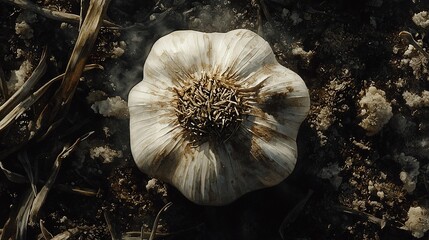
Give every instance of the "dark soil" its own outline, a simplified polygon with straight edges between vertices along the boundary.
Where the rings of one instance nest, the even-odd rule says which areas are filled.
[[[120,30],[102,29],[88,63],[100,63],[105,70],[93,70],[83,74],[67,116],[57,128],[41,141],[26,141],[30,133],[27,127],[35,117],[45,99],[22,115],[7,131],[0,133],[0,159],[5,169],[26,176],[18,154],[27,153],[34,171],[38,171],[39,191],[50,174],[53,163],[63,147],[71,144],[80,136],[90,131],[95,132],[66,159],[42,209],[40,217],[44,222],[44,227],[54,235],[76,228],[80,231],[69,239],[112,239],[112,235],[119,239],[128,232],[150,231],[158,211],[169,201],[174,204],[161,215],[157,239],[236,239],[346,239],[414,239],[410,231],[403,228],[410,206],[429,207],[427,183],[429,155],[429,112],[428,107],[409,107],[403,97],[405,91],[419,93],[429,89],[428,72],[415,73],[411,67],[401,64],[409,44],[398,35],[402,31],[409,31],[427,49],[429,42],[425,36],[428,30],[416,25],[412,20],[413,14],[429,10],[429,2],[422,0],[379,0],[355,1],[337,0],[319,1],[299,0],[219,1],[182,1],[162,0],[158,1],[112,0],[107,11],[108,19],[124,28]],[[88,99],[89,94],[97,101],[116,96],[126,100],[129,90],[142,79],[142,67],[153,43],[161,37],[174,30],[189,29],[207,32],[224,32],[239,28],[245,28],[257,32],[270,43],[280,63],[298,73],[305,81],[309,89],[312,103],[310,114],[301,127],[298,139],[299,159],[293,174],[278,186],[249,193],[228,206],[210,207],[196,205],[189,201],[171,186],[157,182],[154,188],[146,189],[146,185],[151,178],[140,172],[133,161],[129,145],[128,119],[101,116],[90,109],[94,101]],[[24,11],[1,0],[0,7],[0,65],[8,80],[26,59],[35,67],[38,63],[43,47],[48,46],[48,68],[42,79],[43,83],[64,72],[78,34],[78,26],[49,19],[36,15],[30,25],[34,35],[26,40],[14,30]],[[392,106],[393,118],[376,134],[369,136],[359,124],[362,119],[359,101],[371,85],[385,92],[385,97]],[[22,196],[29,188],[29,183],[17,183],[12,181],[0,172],[0,228],[20,205]],[[402,154],[416,158],[420,166],[416,189],[410,193],[405,190],[399,174],[407,169],[395,159]],[[32,1],[43,7],[79,14],[80,1],[50,0]],[[108,148],[117,154],[110,159],[90,154],[98,147]],[[27,239],[39,239],[40,225],[29,227]],[[119,57],[113,53],[122,41],[126,42],[125,53]],[[72,187],[94,193],[89,196],[71,191]],[[311,55],[297,54],[292,50],[299,47]],[[382,219],[386,224],[382,226],[372,219]],[[0,95],[0,103],[4,103],[5,97]],[[329,169],[335,173],[324,175]]]

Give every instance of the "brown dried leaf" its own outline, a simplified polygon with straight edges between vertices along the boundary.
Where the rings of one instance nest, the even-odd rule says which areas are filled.
[[[29,220],[30,218],[30,224],[35,224],[38,220],[38,216],[39,212],[45,201],[47,196],[55,181],[61,167],[62,161],[67,158],[70,154],[76,147],[79,143],[87,139],[94,132],[89,132],[76,140],[70,147],[64,148],[60,154],[57,157],[54,163],[51,174],[47,181],[38,194],[37,194],[32,206],[30,215]]]

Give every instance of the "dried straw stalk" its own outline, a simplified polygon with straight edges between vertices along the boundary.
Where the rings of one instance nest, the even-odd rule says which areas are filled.
[[[52,131],[52,126],[55,126],[64,116],[67,112],[80,78],[85,66],[86,61],[90,54],[98,35],[102,22],[104,16],[109,4],[110,0],[92,0],[83,23],[71,56],[68,63],[62,83],[52,98],[43,110],[36,123],[36,129],[44,129],[48,132]]]

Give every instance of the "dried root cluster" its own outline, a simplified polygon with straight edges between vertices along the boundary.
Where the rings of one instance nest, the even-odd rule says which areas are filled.
[[[190,79],[182,89],[175,88],[177,95],[177,102],[176,111],[180,125],[188,131],[192,140],[201,143],[210,139],[226,141],[238,128],[251,107],[250,102],[253,98],[254,93],[242,91],[233,82],[219,76],[210,77],[205,73],[200,80]]]

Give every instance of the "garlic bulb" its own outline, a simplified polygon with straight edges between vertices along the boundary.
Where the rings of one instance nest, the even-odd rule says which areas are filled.
[[[133,157],[140,170],[149,175],[174,185],[178,189],[190,200],[198,204],[211,205],[226,205],[248,192],[278,184],[290,174],[295,166],[297,154],[296,138],[300,124],[308,114],[310,102],[308,91],[304,82],[297,74],[282,66],[277,62],[270,46],[263,38],[248,30],[239,29],[224,33],[205,33],[193,31],[176,31],[161,38],[153,46],[144,66],[144,79],[130,90],[128,102],[130,115],[130,140]]]

